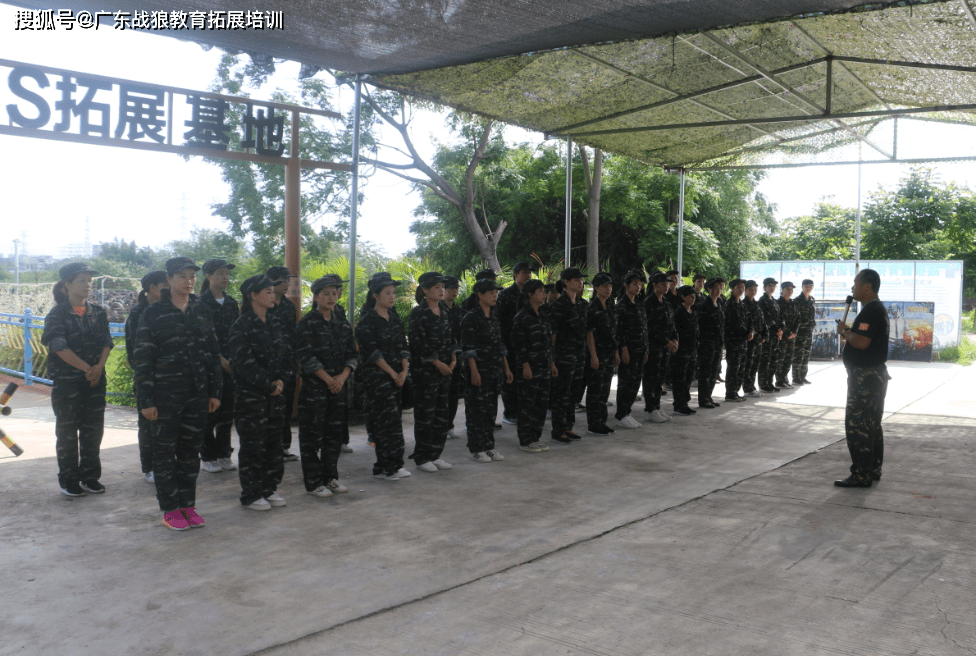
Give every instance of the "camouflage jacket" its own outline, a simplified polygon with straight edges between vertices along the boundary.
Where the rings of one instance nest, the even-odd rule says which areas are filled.
[[[124,329],[125,335],[125,344],[127,359],[131,368],[137,338],[136,334],[139,320],[143,312],[149,307],[149,303],[145,300],[141,300],[134,306],[130,310],[126,320]]]
[[[438,360],[449,366],[452,356],[461,352],[460,348],[454,337],[449,308],[443,301],[439,302],[440,315],[435,314],[425,300],[423,303],[414,307],[409,316],[409,344],[411,369],[418,370],[424,366],[432,367],[433,361]]]
[[[678,337],[674,321],[674,313],[666,294],[661,301],[655,294],[651,292],[644,301],[644,308],[647,319],[648,329],[648,341],[650,350],[660,350],[666,348],[668,342]]]
[[[54,306],[46,316],[41,341],[47,347],[51,354],[48,360],[50,378],[58,382],[81,382],[87,380],[85,372],[64,362],[55,352],[70,349],[82,360],[91,366],[97,364],[105,348],[112,349],[113,343],[106,311],[100,306],[85,302],[85,311],[83,316],[79,316],[68,300]]]
[[[577,353],[583,350],[586,344],[586,320],[587,302],[580,297],[573,302],[565,291],[551,306],[549,314],[550,326],[555,339],[554,345],[556,351]]]
[[[816,300],[812,295],[807,299],[802,292],[793,300],[799,315],[799,328],[812,329],[816,323]]]
[[[636,300],[632,302],[626,294],[622,294],[615,305],[615,311],[617,323],[617,336],[620,347],[627,347],[630,357],[641,356],[647,353],[649,348],[649,341],[646,311],[643,305]]]
[[[618,347],[616,314],[612,301],[608,300],[605,307],[598,298],[593,298],[587,306],[587,333],[593,333],[596,352],[602,355],[612,354]]]
[[[401,369],[401,360],[410,357],[402,322],[396,312],[390,309],[389,314],[389,319],[384,319],[372,308],[366,308],[360,318],[355,329],[355,335],[360,347],[360,351],[365,365],[373,365],[380,360],[385,360],[392,369],[398,373]],[[371,374],[374,370],[379,371],[376,366],[366,368]]]
[[[351,325],[334,310],[331,319],[327,321],[318,309],[314,309],[305,314],[297,325],[294,341],[298,361],[306,382],[310,380],[324,382],[317,376],[310,375],[316,371],[324,369],[329,376],[338,376],[347,365],[355,371],[358,361]]]
[[[275,391],[274,381],[280,380],[287,384],[294,374],[294,357],[291,351],[291,342],[281,322],[269,312],[264,322],[253,312],[244,312],[229,328],[229,360],[235,384],[238,390],[267,395]]]
[[[699,327],[699,342],[707,341],[718,344],[723,344],[725,328],[725,313],[722,304],[717,302],[713,303],[710,296],[705,296],[704,300],[696,304],[695,309]]]
[[[552,334],[548,317],[548,311],[544,304],[537,315],[530,306],[524,307],[516,314],[510,339],[513,349],[514,366],[519,368],[513,372],[518,380],[521,375],[521,368],[524,363],[528,363],[533,373],[533,378],[548,376],[553,357]]]
[[[764,294],[758,303],[762,313],[764,321],[768,329],[768,335],[767,339],[774,337],[776,332],[783,329],[783,320],[778,302],[769,296]]]
[[[519,287],[514,283],[499,292],[497,303],[495,307],[499,321],[503,339],[507,347],[511,347],[511,337],[514,319],[519,310],[518,302],[521,292]]]
[[[674,319],[676,330],[678,334],[679,347],[677,353],[679,355],[693,355],[697,350],[699,330],[698,319],[696,313],[697,306],[693,305],[690,313],[682,306],[675,312]]]
[[[725,327],[724,332],[725,344],[732,347],[744,345],[746,343],[749,333],[753,331],[751,317],[749,311],[742,300],[729,299],[725,305],[725,318],[724,316]]]
[[[784,331],[784,340],[791,334],[797,333],[800,325],[800,316],[799,305],[792,300],[787,300],[781,296],[777,301],[782,319]]]
[[[199,300],[209,308],[213,317],[214,329],[220,348],[220,355],[229,360],[230,356],[229,337],[231,325],[237,320],[241,313],[237,300],[225,293],[223,304],[217,302],[211,290],[209,289],[199,296]]]
[[[461,327],[461,358],[465,364],[469,358],[474,358],[478,366],[479,374],[483,377],[495,373],[502,375],[504,371],[501,359],[509,354],[501,336],[500,323],[493,312],[487,318],[479,305],[475,310],[467,313],[462,320]]]
[[[754,340],[761,342],[767,340],[769,335],[769,331],[764,318],[763,313],[758,301],[754,300],[744,299],[743,304],[749,314],[752,328],[755,333]]]

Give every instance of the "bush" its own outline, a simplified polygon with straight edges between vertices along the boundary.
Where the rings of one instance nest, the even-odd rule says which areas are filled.
[[[976,359],[976,343],[964,336],[963,340],[959,346],[952,346],[944,348],[939,352],[940,357],[940,361],[951,362],[959,364],[963,366],[970,366]]]

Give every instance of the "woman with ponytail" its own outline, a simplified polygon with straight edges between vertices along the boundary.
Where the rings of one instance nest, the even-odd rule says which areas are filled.
[[[86,300],[92,288],[92,277],[100,275],[82,263],[73,263],[60,268],[60,280],[53,288],[56,303],[45,319],[42,342],[55,357],[49,359],[49,374],[54,383],[51,395],[52,405],[56,419],[56,447],[61,492],[68,497],[82,496],[86,493],[104,493],[106,488],[99,482],[101,471],[99,451],[104,429],[106,379],[104,368],[113,345],[106,312],[101,306],[91,304]]]

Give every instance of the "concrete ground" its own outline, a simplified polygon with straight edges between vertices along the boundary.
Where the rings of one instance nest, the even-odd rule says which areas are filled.
[[[843,438],[844,371],[839,363],[814,363],[812,385],[670,421],[532,454],[517,451],[514,426],[495,434],[506,461],[480,465],[467,458],[463,440],[449,440],[445,456],[456,468],[431,475],[414,469],[413,478],[392,483],[370,478],[372,455],[361,427],[353,427],[354,454],[343,455],[339,470],[351,492],[322,501],[303,494],[299,463],[289,463],[280,492],[289,506],[260,514],[240,508],[236,475],[200,473],[197,503],[208,527],[180,534],[162,528],[152,486],[140,478],[132,409],[109,408],[102,458],[107,494],[68,500],[57,491],[52,417],[46,397],[21,387],[1,425],[27,452],[19,458],[0,453],[0,547],[4,568],[1,654],[271,654],[277,655],[498,654],[692,655],[763,654],[976,654],[976,553],[973,518],[976,366],[893,363],[887,406],[884,481],[867,491],[833,488],[850,464]],[[412,415],[403,416],[411,453]]]

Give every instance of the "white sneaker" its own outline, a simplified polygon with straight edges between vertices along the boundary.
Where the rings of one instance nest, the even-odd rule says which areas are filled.
[[[535,442],[525,445],[520,445],[519,449],[526,452],[535,453],[541,453],[543,450],[540,443]]]
[[[645,413],[648,420],[654,423],[664,423],[668,421],[667,417],[659,413],[659,409],[651,412]]]
[[[291,451],[287,449],[282,452],[283,461],[287,462],[299,460],[299,456],[290,452]]]
[[[748,396],[753,397],[761,397],[763,396],[763,392],[758,389],[756,389],[748,393]]]
[[[663,410],[659,409],[658,409],[654,412],[666,422],[667,421],[671,421],[671,417],[663,412]]]
[[[224,471],[215,459],[214,461],[201,461],[201,470],[211,473],[218,473]]]
[[[434,462],[426,462],[416,467],[420,470],[427,472],[437,472],[438,470],[437,466],[432,463]]]
[[[620,428],[629,429],[636,429],[641,427],[641,424],[634,419],[631,415],[628,415],[622,419],[616,419],[615,425]]]
[[[348,444],[344,444],[341,448],[341,452],[344,453],[353,453],[354,449],[349,445]]]
[[[387,475],[381,472],[380,473],[373,474],[373,477],[379,479],[389,481],[396,481],[400,479],[400,477],[398,473]]]
[[[154,484],[154,473],[152,471],[144,473],[144,477],[147,482],[150,483]]]
[[[397,472],[397,475],[401,478],[406,478],[411,476],[412,475],[410,471],[409,471],[404,468],[400,468]]]
[[[494,450],[490,450],[485,453],[492,461],[500,461],[504,460],[504,456],[498,452]]]
[[[510,418],[503,415],[502,419],[502,423],[512,425],[517,425],[518,421],[517,422],[517,418]]]
[[[282,507],[287,505],[286,500],[276,493],[272,493],[271,495],[265,498],[265,499],[271,506],[276,507]]]
[[[487,463],[492,461],[492,458],[484,452],[480,452],[472,454],[472,458],[476,461],[482,463]]]
[[[233,471],[238,469],[237,465],[229,458],[218,458],[217,463],[222,470],[229,471]]]
[[[347,487],[343,485],[336,479],[332,479],[326,483],[326,486],[332,493],[337,494],[346,493],[349,491]]]
[[[332,491],[325,486],[320,486],[314,490],[307,491],[306,493],[313,496],[321,498],[327,498],[332,496]]]
[[[242,506],[247,509],[259,511],[267,511],[271,510],[271,504],[266,500],[262,498],[257,500],[250,504]]]
[[[461,433],[458,431],[454,429],[450,429],[447,434],[448,439],[458,439],[462,437]]]
[[[449,463],[442,459],[438,459],[432,462],[437,468],[443,470],[452,469],[453,466]]]

